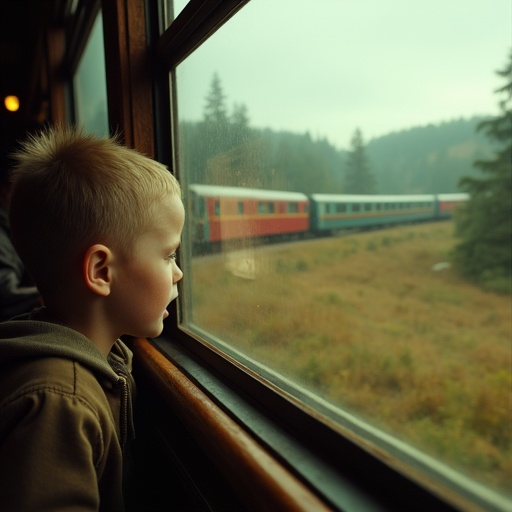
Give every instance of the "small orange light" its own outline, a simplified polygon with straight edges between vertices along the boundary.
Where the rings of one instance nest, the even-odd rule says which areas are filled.
[[[16,112],[19,108],[19,99],[18,97],[13,95],[8,95],[10,96],[6,96],[4,100],[4,104],[6,109],[12,112]]]

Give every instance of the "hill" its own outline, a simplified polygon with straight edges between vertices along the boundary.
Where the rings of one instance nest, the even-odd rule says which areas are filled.
[[[491,145],[483,135],[475,130],[482,118],[475,117],[468,120],[460,119],[435,125],[429,125],[393,133],[370,141],[367,145],[367,153],[378,183],[380,193],[449,193],[458,191],[458,182],[462,176],[475,175],[477,172],[473,166],[475,160],[488,157],[491,151]]]

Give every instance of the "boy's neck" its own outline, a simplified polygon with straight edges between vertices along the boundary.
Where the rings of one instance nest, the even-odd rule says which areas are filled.
[[[107,327],[110,323],[102,321],[102,315],[92,312],[85,307],[72,308],[68,302],[65,308],[61,307],[57,304],[50,301],[45,301],[45,307],[50,317],[54,319],[59,323],[68,327],[78,332],[88,338],[100,351],[106,359],[114,344],[119,337],[111,333]]]

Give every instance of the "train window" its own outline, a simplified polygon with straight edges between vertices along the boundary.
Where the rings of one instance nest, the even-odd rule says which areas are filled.
[[[165,18],[166,22],[169,23],[178,16],[189,1],[190,0],[164,0],[163,3],[166,9]]]
[[[286,213],[297,213],[298,211],[298,203],[287,203],[286,207]]]
[[[180,327],[206,344],[236,360],[296,397],[336,425],[359,425],[355,430],[373,433],[388,451],[457,486],[476,489],[473,480],[506,494],[511,474],[509,414],[506,410],[510,380],[510,299],[473,288],[449,266],[436,266],[447,261],[456,242],[452,219],[439,223],[432,217],[420,217],[420,203],[400,203],[399,196],[431,192],[420,171],[393,179],[411,149],[406,142],[394,146],[397,169],[380,168],[381,187],[391,187],[377,203],[376,211],[387,211],[382,215],[361,215],[372,207],[353,198],[349,205],[352,215],[337,215],[340,205],[316,194],[348,193],[340,174],[356,126],[384,144],[402,133],[405,141],[409,130],[434,125],[440,129],[450,119],[476,116],[476,99],[460,76],[473,76],[472,51],[487,52],[481,43],[475,48],[475,33],[480,34],[482,17],[503,27],[499,14],[489,12],[487,0],[413,3],[403,1],[327,2],[252,0],[178,64],[172,82],[176,84],[176,140],[179,173],[186,204],[191,184],[225,187],[256,205],[260,214],[272,213],[273,201],[303,201],[311,205],[296,216],[272,218],[247,211],[243,218],[205,219],[212,224],[202,231],[186,225],[182,244],[188,248],[183,260],[185,293],[180,294]],[[493,70],[503,56],[489,51],[485,65],[490,87],[478,93],[478,102],[492,113]],[[326,237],[266,246],[268,239],[286,240],[309,236],[314,230]],[[193,242],[221,246],[214,258]],[[306,77],[311,76],[324,92],[312,95]],[[426,96],[437,107],[424,109]],[[370,220],[385,228],[369,230]],[[348,236],[326,236],[341,231]],[[453,184],[446,184],[446,192],[452,192]],[[336,167],[328,168],[337,154]],[[429,77],[436,77],[436,91]],[[204,240],[193,239],[200,232]]]
[[[216,216],[220,216],[221,211],[220,206],[220,202],[217,198],[214,202],[214,215]]]
[[[364,210],[367,211],[371,211],[372,209],[372,203],[364,203]]]
[[[191,207],[192,211],[200,217],[204,216],[206,206],[204,200],[201,199],[193,196],[191,199]]]
[[[243,214],[244,212],[244,203],[240,201],[237,204],[237,210],[239,214]]]
[[[73,78],[73,93],[75,120],[76,124],[83,126],[86,130],[102,136],[108,135],[109,131],[108,122],[107,97],[102,17],[100,12],[97,16],[76,72]]]

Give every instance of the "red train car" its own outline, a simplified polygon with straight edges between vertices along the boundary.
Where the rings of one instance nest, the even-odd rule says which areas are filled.
[[[194,241],[199,242],[216,242],[241,238],[262,237],[305,233],[309,231],[309,210],[310,206],[308,197],[301,193],[194,184],[188,187],[190,204],[189,212],[191,217]]]
[[[463,193],[451,193],[447,194],[439,194],[436,196],[437,200],[437,218],[447,218],[452,217],[455,209],[460,205],[466,203],[469,199],[469,194]]]

